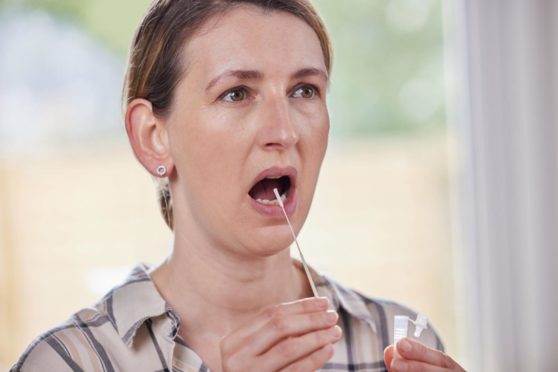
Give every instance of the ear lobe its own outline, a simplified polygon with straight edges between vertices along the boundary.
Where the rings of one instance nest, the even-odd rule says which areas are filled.
[[[167,169],[166,177],[172,172],[173,163],[168,145],[167,132],[163,121],[154,114],[151,102],[144,99],[135,99],[128,105],[125,117],[125,125],[129,140],[135,155],[138,160],[148,172],[155,176],[158,176],[156,169],[163,164]]]

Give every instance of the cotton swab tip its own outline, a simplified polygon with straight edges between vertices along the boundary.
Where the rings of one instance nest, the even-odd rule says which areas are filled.
[[[274,188],[273,191],[279,204],[283,209],[284,207],[284,205],[280,195],[277,188]]]

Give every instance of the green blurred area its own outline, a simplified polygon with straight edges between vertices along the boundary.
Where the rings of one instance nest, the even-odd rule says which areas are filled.
[[[331,35],[334,51],[334,65],[330,98],[330,106],[335,129],[342,134],[393,134],[412,133],[435,130],[445,127],[443,56],[442,0],[319,0],[314,2],[325,22]],[[422,84],[427,96],[422,98],[420,89],[405,100],[406,92]],[[420,104],[430,105],[431,110],[421,110]],[[424,21],[422,28],[417,18],[422,16]],[[421,102],[425,98],[430,102]]]
[[[21,5],[25,7],[36,8],[46,10],[54,14],[73,22],[80,24],[92,34],[100,39],[111,49],[123,56],[126,54],[133,32],[141,17],[147,8],[150,2],[149,0],[119,0],[115,1],[111,0],[4,0],[5,3]]]
[[[334,65],[329,100],[333,133],[338,136],[407,134],[412,135],[439,130],[445,128],[442,16],[442,0],[314,0],[313,2],[324,19],[331,35],[334,49]],[[134,30],[150,1],[142,0],[2,0],[5,4],[44,9],[74,23],[78,23],[118,54],[124,58]]]

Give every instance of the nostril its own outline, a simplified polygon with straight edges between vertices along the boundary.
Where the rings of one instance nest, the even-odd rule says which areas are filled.
[[[298,142],[299,138],[298,134],[293,130],[283,131],[280,133],[275,135],[272,141],[267,142],[265,146],[268,148],[287,148],[292,146]]]

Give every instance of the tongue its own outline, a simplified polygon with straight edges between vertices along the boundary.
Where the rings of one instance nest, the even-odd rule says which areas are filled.
[[[275,196],[273,191],[274,187],[280,190],[280,184],[279,179],[264,179],[256,184],[250,191],[249,194],[253,199],[271,200],[275,200]]]

